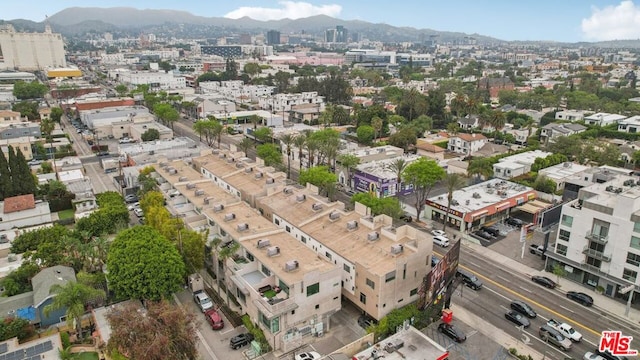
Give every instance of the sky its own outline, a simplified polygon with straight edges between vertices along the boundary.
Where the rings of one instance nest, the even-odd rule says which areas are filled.
[[[569,42],[627,39],[640,39],[640,0],[414,0],[318,0],[291,1],[263,0],[210,1],[200,0],[183,1],[167,0],[39,0],[19,1],[1,0],[0,5],[0,19],[8,20],[19,18],[40,21],[68,7],[112,7],[123,6],[141,9],[173,9],[187,11],[199,16],[237,18],[246,16],[259,20],[266,20],[286,18],[299,18],[322,14],[346,20],[358,20],[442,31],[453,31],[490,36],[504,40],[547,40]]]

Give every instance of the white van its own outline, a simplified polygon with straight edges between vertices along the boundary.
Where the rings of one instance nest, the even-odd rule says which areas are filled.
[[[434,236],[433,239],[433,243],[442,247],[446,247],[445,248],[449,246],[449,239],[443,236]]]

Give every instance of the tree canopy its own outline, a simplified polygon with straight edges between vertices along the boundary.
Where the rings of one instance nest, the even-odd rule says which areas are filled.
[[[445,177],[445,170],[434,161],[421,157],[419,159],[407,165],[402,173],[402,178],[403,182],[413,185],[413,194],[415,198],[415,206],[417,213],[416,219],[420,219],[420,215],[430,192],[434,185],[439,181]]]
[[[147,130],[141,135],[141,139],[143,142],[152,141],[160,139],[160,134],[158,130],[154,128],[152,128]]]
[[[387,197],[379,198],[370,193],[356,193],[351,198],[351,203],[358,202],[370,208],[373,216],[384,214],[396,219],[398,219],[404,213],[400,201],[395,197]]]
[[[282,155],[278,146],[274,144],[269,143],[265,144],[258,145],[256,149],[256,153],[258,157],[264,160],[266,166],[277,166],[282,165]]]
[[[18,81],[14,84],[13,95],[20,100],[30,99],[34,99],[43,98],[48,91],[48,87],[45,85],[35,80],[31,82]]]

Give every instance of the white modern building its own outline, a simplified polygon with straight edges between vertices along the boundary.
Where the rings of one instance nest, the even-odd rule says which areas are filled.
[[[618,131],[631,133],[635,133],[640,132],[640,116],[636,115],[623,120],[618,123]]]
[[[315,92],[309,92],[269,95],[271,96],[263,96],[259,98],[258,103],[259,107],[262,109],[274,112],[280,112],[291,111],[294,106],[305,104],[314,104],[318,106],[319,111],[323,111],[325,106],[324,101],[324,97],[318,95],[318,93],[314,91]]]
[[[64,45],[62,35],[53,33],[49,25],[47,23],[44,33],[22,33],[16,32],[12,25],[8,24],[0,28],[0,70],[17,70],[30,71],[43,70],[47,68],[51,68],[66,67],[66,63]]]
[[[580,189],[577,198],[563,206],[554,252],[548,252],[547,268],[551,269],[555,263],[562,265],[567,272],[565,277],[591,288],[601,287],[605,295],[613,297],[627,297],[619,294],[620,289],[633,284],[638,292],[640,264],[640,183],[637,177],[608,172],[609,176],[605,181],[593,183]]]
[[[588,129],[584,126],[579,124],[567,123],[558,124],[556,123],[550,123],[541,128],[540,135],[540,143],[547,144],[553,142],[559,137],[564,136],[568,136],[580,133]]]
[[[149,85],[151,91],[164,90],[169,90],[182,89],[186,88],[186,80],[184,76],[178,75],[171,72],[168,73],[163,71],[151,72],[153,71],[141,71],[125,69],[118,69],[109,71],[108,77],[121,83],[135,86],[138,85]]]
[[[623,115],[617,114],[601,113],[597,113],[585,117],[584,120],[585,124],[590,125],[607,126],[605,125],[616,124],[628,117]]]
[[[226,99],[230,101],[235,101],[241,103],[253,103],[258,102],[258,99],[264,96],[269,96],[275,92],[275,86],[257,85],[246,85],[240,80],[236,80],[234,81],[211,81],[198,83],[200,88],[204,94],[218,94]]]
[[[510,179],[527,173],[531,171],[531,167],[537,158],[545,158],[553,153],[536,150],[522,153],[499,159],[499,162],[493,165],[494,176],[501,179]]]
[[[590,168],[591,167],[571,162],[566,162],[538,170],[538,176],[543,176],[554,181],[556,184],[556,190],[563,190],[565,186],[565,182],[569,179],[573,179],[577,175]]]
[[[580,110],[567,110],[563,111],[560,111],[556,112],[555,117],[556,120],[576,121],[581,121],[585,119],[585,112]]]
[[[462,154],[467,155],[472,155],[486,144],[487,139],[484,135],[475,133],[471,134],[463,133],[458,134],[450,137],[448,143],[448,149],[453,152]]]

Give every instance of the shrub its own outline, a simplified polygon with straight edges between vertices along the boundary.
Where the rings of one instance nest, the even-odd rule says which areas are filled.
[[[69,332],[61,332],[60,335],[62,345],[63,349],[66,349],[70,347],[71,345]]]

